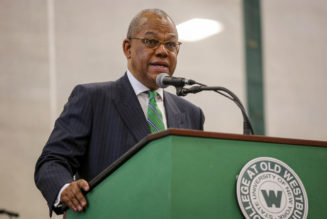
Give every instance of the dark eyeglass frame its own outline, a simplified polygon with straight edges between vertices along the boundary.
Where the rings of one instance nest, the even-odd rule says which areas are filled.
[[[141,40],[141,41],[147,48],[156,49],[162,44],[163,44],[166,49],[171,52],[177,53],[179,50],[180,46],[182,43],[183,42],[165,41],[161,41],[157,39],[149,38],[130,37],[129,37],[127,38],[131,40],[134,39]],[[175,46],[170,46],[171,43],[175,44]],[[154,43],[152,46],[151,42]]]

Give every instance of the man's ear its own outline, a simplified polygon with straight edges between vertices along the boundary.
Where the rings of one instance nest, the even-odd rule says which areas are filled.
[[[127,37],[125,40],[124,38],[123,45],[123,50],[125,55],[127,59],[131,58],[131,42]]]

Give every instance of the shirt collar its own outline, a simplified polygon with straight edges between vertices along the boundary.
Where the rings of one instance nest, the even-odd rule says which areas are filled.
[[[127,75],[130,82],[134,91],[137,96],[140,94],[150,90],[149,88],[144,85],[134,77],[134,76],[128,69],[127,71]],[[163,90],[164,89],[160,88],[156,90],[155,90],[158,94],[163,101]]]

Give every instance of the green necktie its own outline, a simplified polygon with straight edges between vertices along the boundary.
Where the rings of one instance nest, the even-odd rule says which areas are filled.
[[[147,121],[149,125],[152,134],[160,131],[165,130],[165,126],[164,126],[162,114],[159,108],[158,107],[155,99],[158,94],[154,91],[148,91],[149,97],[148,110],[147,117],[148,115]]]

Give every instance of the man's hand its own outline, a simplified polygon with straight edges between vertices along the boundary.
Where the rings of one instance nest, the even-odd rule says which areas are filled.
[[[60,201],[65,204],[71,209],[75,211],[82,211],[87,204],[86,199],[83,194],[81,190],[88,191],[90,187],[89,186],[88,182],[82,179],[76,181],[71,183],[61,194]]]

